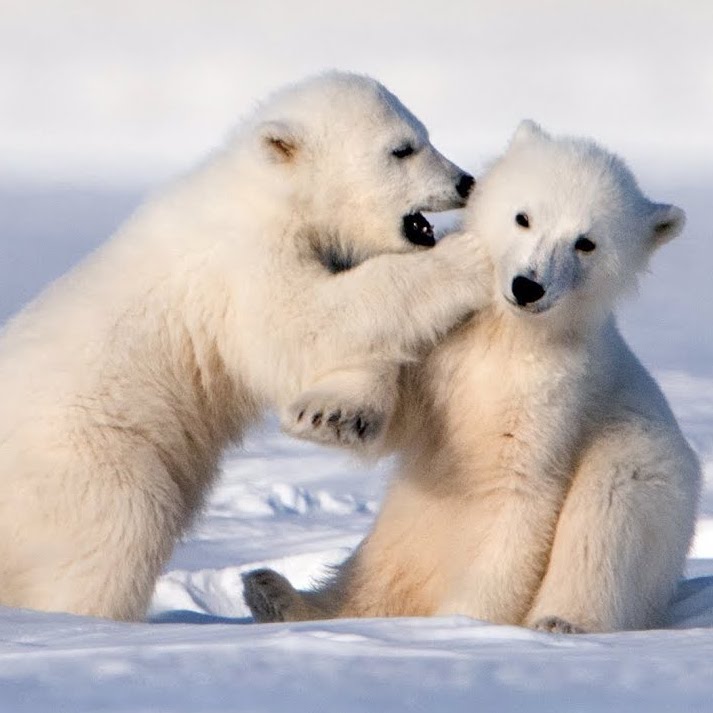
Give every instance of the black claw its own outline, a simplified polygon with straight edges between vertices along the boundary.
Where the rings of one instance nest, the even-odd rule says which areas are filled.
[[[312,421],[312,425],[316,427],[320,425],[321,425],[323,415],[322,412],[318,412],[313,416]]]
[[[331,425],[338,423],[341,418],[342,415],[341,410],[337,410],[331,414],[330,415],[327,420],[327,423]]]
[[[304,408],[298,415],[297,420],[299,422],[301,421],[304,416],[305,412]]]

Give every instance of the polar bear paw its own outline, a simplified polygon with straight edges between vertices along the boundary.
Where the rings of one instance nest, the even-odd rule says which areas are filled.
[[[290,407],[287,419],[283,421],[283,428],[290,435],[322,444],[353,448],[358,448],[370,445],[376,441],[382,433],[387,420],[386,415],[375,409],[362,405],[348,405],[336,398],[322,394],[306,393]]]
[[[242,575],[244,590],[243,597],[256,622],[261,623],[283,622],[291,619],[290,612],[296,602],[299,598],[299,594],[285,577],[270,569],[258,569]]]
[[[540,619],[533,624],[532,628],[538,631],[560,634],[581,634],[586,633],[585,630],[571,623],[566,620],[556,616],[548,616]]]

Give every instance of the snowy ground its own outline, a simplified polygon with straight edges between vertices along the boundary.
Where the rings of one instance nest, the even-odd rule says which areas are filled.
[[[267,563],[304,585],[348,553],[370,526],[390,467],[362,468],[347,457],[283,438],[270,422],[250,436],[242,453],[226,457],[224,475],[201,520],[178,549],[158,585],[147,624],[124,624],[0,608],[0,713],[72,712],[353,711],[646,711],[713,711],[713,329],[713,302],[707,289],[713,257],[713,231],[708,217],[713,175],[713,56],[709,38],[713,6],[697,1],[568,3],[564,0],[436,3],[413,0],[384,3],[368,0],[346,12],[317,0],[244,2],[165,0],[0,0],[0,323],[101,240],[130,212],[148,187],[201,156],[252,103],[272,87],[330,65],[367,71],[382,78],[430,124],[436,144],[474,172],[501,146],[520,117],[532,116],[552,130],[591,134],[628,158],[650,196],[684,206],[690,220],[684,237],[660,251],[637,299],[622,310],[622,326],[633,346],[658,377],[706,469],[707,485],[689,567],[665,631],[564,638],[462,619],[338,621],[295,625],[250,626],[241,595],[240,572]]]

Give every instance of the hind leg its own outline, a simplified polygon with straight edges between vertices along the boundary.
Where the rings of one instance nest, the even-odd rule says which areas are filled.
[[[550,631],[608,631],[654,627],[661,624],[666,607],[682,571],[695,520],[699,473],[697,461],[683,441],[668,438],[666,433],[653,434],[635,424],[619,424],[585,454],[559,517],[547,572],[526,621],[527,626]]]
[[[244,598],[257,622],[292,621],[332,618],[348,618],[427,615],[435,613],[444,587],[444,569],[449,570],[453,563],[444,561],[443,553],[452,551],[449,531],[422,523],[428,501],[415,494],[415,501],[402,492],[397,484],[390,492],[374,527],[349,558],[333,569],[328,580],[312,591],[296,590],[285,577],[271,570],[258,570],[244,575]]]
[[[305,592],[296,590],[285,577],[270,569],[259,569],[247,573],[242,576],[244,587],[244,600],[257,623],[264,623],[313,620],[331,618],[334,614],[336,607],[335,602],[331,601],[328,590]]]
[[[41,481],[43,490],[31,488],[19,490],[0,503],[0,530],[12,532],[0,545],[0,601],[5,605],[125,620],[143,619],[151,597],[156,579],[171,552],[180,528],[177,488],[156,458],[153,471],[129,470],[126,457],[118,471],[105,464],[75,462]],[[38,482],[32,472],[28,472],[26,482]],[[144,458],[143,463],[150,467],[152,460]]]

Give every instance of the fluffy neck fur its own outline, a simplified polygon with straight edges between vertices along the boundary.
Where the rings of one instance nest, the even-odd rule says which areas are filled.
[[[562,453],[573,452],[572,439],[584,439],[589,415],[585,411],[587,400],[580,397],[584,391],[614,388],[601,377],[606,374],[611,341],[604,338],[614,332],[616,344],[621,341],[611,314],[593,329],[552,330],[537,316],[521,317],[497,306],[491,306],[451,336],[420,365],[404,372],[403,400],[398,409],[409,415],[405,419],[398,414],[393,423],[409,423],[411,432],[391,433],[390,444],[402,446],[403,471],[428,477],[423,486],[444,493],[483,493],[482,488],[519,486],[521,476],[542,473],[564,478],[571,464],[560,459]],[[455,483],[451,473],[463,471],[447,462],[448,458],[464,458],[479,465],[469,470],[466,483]],[[549,443],[547,450],[534,450],[530,443]],[[551,424],[552,432],[549,438],[541,437]],[[429,462],[429,467],[414,467],[415,463]]]

